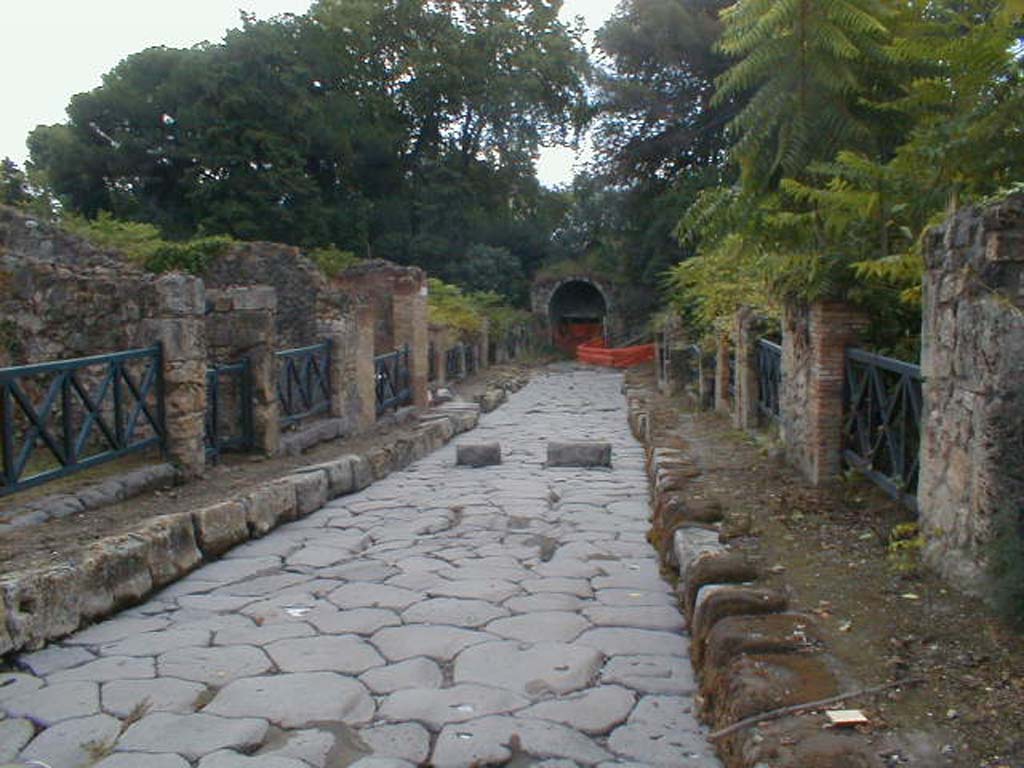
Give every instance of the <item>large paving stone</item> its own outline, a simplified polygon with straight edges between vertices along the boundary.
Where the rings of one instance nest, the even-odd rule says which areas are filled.
[[[409,607],[402,614],[402,620],[408,624],[440,624],[468,628],[477,628],[490,621],[509,615],[507,611],[486,601],[452,598],[432,598]]]
[[[350,724],[360,724],[370,721],[374,712],[374,703],[366,689],[361,683],[331,672],[310,672],[248,678],[234,681],[220,690],[203,712],[228,717],[263,717],[284,728],[304,728],[320,722],[340,721]]]
[[[22,750],[20,759],[24,761],[38,761],[55,768],[84,768],[92,765],[115,743],[121,728],[119,721],[107,715],[97,715],[89,717],[67,720],[43,731]]]
[[[593,604],[583,609],[583,614],[594,624],[600,626],[614,626],[675,631],[682,632],[684,624],[681,614],[677,610],[664,606],[611,606],[600,604]]]
[[[499,619],[487,625],[486,631],[505,638],[533,642],[547,641],[558,642],[570,642],[591,626],[587,620],[575,613],[551,611],[543,611]]]
[[[539,593],[562,593],[584,598],[592,597],[593,591],[588,580],[557,577],[529,578],[520,583],[527,591],[534,594]]]
[[[633,708],[636,698],[634,693],[624,688],[616,686],[598,686],[578,693],[539,703],[532,706],[519,714],[524,717],[533,717],[562,723],[582,732],[590,734],[603,734],[625,721]]]
[[[386,724],[360,730],[359,735],[363,742],[370,747],[374,757],[402,759],[417,765],[425,765],[430,753],[430,735],[424,727],[417,723],[403,723],[399,724]]]
[[[541,611],[575,611],[584,605],[583,601],[574,595],[559,593],[543,593],[512,597],[504,602],[502,606],[516,613],[531,613]]]
[[[215,632],[212,643],[219,646],[246,645],[263,647],[279,640],[314,635],[315,631],[310,625],[302,621],[294,621],[289,623],[275,623],[260,625],[246,625],[235,627],[229,627]]]
[[[243,755],[231,750],[222,750],[204,757],[198,764],[198,768],[308,768],[307,764],[300,760],[288,757],[276,756],[253,756]]]
[[[585,631],[577,640],[578,644],[588,645],[598,649],[607,656],[647,654],[666,655],[686,655],[688,651],[688,641],[681,635],[653,630],[612,627],[602,627]]]
[[[229,646],[220,647],[184,648],[161,655],[157,661],[160,675],[205,683],[211,685],[220,686],[238,678],[257,676],[271,670],[273,666],[270,660],[262,650],[249,646]]]
[[[595,676],[604,658],[598,650],[574,644],[554,643],[521,643],[513,640],[480,644],[464,651],[456,658],[454,676],[456,683],[471,682],[503,688],[535,697],[553,693],[563,694],[586,687]]]
[[[59,683],[4,701],[0,707],[10,717],[24,717],[44,727],[64,720],[99,714],[99,684],[87,681],[76,681],[65,683]]]
[[[643,606],[659,606],[677,609],[677,600],[673,595],[660,591],[656,591],[636,589],[599,589],[594,592],[594,598],[599,602],[606,605],[630,607]]]
[[[360,680],[375,694],[385,694],[400,690],[412,688],[439,688],[443,681],[443,674],[437,663],[424,657],[417,657],[395,664],[371,669],[360,676]]]
[[[371,607],[396,609],[401,610],[425,598],[423,594],[412,590],[380,584],[354,583],[349,583],[328,594],[328,599],[339,608],[345,609]]]
[[[329,757],[335,749],[337,740],[334,734],[325,729],[308,729],[304,730],[282,731],[272,733],[258,754],[262,755],[298,759],[315,768],[332,768],[327,765]],[[337,726],[331,725],[331,730],[338,730]]]
[[[139,634],[101,647],[100,651],[105,656],[155,656],[173,650],[191,646],[195,647],[209,644],[211,633],[203,629],[170,628],[163,630]]]
[[[348,634],[371,635],[380,629],[389,626],[396,626],[402,623],[397,613],[391,610],[379,608],[357,608],[348,610],[326,611],[315,611],[308,616],[307,620],[322,632],[332,634]]]
[[[137,634],[166,628],[169,621],[165,618],[151,617],[153,618],[114,618],[98,623],[67,638],[62,642],[75,645],[101,645],[117,641]]]
[[[386,698],[380,709],[380,716],[392,721],[420,721],[434,728],[439,728],[448,723],[461,722],[493,714],[506,714],[529,705],[529,700],[508,690],[472,684],[459,684],[449,688],[439,689],[413,689],[397,691]]]
[[[177,755],[169,754],[116,753],[105,758],[96,764],[94,768],[146,768],[189,768],[189,763],[183,758]]]
[[[449,597],[481,600],[493,603],[499,603],[521,592],[520,588],[516,584],[502,579],[477,578],[475,579],[445,580],[431,585],[427,590],[432,597]]]
[[[208,689],[201,683],[171,678],[157,678],[150,680],[134,680],[114,681],[103,684],[101,691],[101,705],[104,711],[117,717],[124,718],[142,711],[148,712],[165,711],[184,713],[193,712],[199,697]]]
[[[691,664],[688,659],[677,656],[639,655],[615,656],[607,662],[601,673],[601,682],[621,684],[642,693],[691,694],[697,689]]]
[[[34,737],[35,729],[31,722],[21,719],[0,720],[0,761],[12,761],[26,744]]]
[[[119,656],[103,658],[69,669],[52,674],[49,678],[51,685],[62,682],[85,681],[104,682],[121,679],[140,679],[153,678],[155,674],[155,661],[151,658]]]
[[[582,765],[592,765],[610,757],[609,753],[585,736],[574,730],[556,723],[505,716],[493,716],[463,723],[448,725],[442,730],[435,744],[431,764],[437,768],[468,768],[479,765],[503,765],[513,757],[512,747],[516,747],[518,753],[525,753],[534,758],[563,758],[573,760]]]
[[[95,655],[83,647],[68,647],[56,645],[52,645],[42,650],[33,653],[23,654],[18,657],[18,665],[39,676],[44,676],[94,660]]]
[[[249,752],[263,742],[268,726],[266,719],[238,716],[226,718],[204,713],[186,714],[159,712],[147,716],[128,727],[118,744],[117,751],[156,753],[177,753],[191,761],[221,749],[238,749]]]
[[[407,625],[399,627],[386,627],[372,636],[371,641],[389,661],[399,661],[420,656],[424,656],[441,661],[450,661],[462,650],[473,645],[493,640],[494,636],[482,632],[454,627],[435,625]]]
[[[719,768],[720,764],[705,737],[705,733],[691,712],[693,702],[684,698],[664,696],[647,696],[638,703],[627,723],[613,731],[608,742],[609,748],[619,755],[636,760],[648,765],[675,768],[682,765],[704,768]]]
[[[281,671],[292,672],[329,671],[356,675],[386,662],[370,644],[355,636],[320,636],[312,637],[283,640],[271,644],[265,649]]]
[[[22,673],[5,672],[0,674],[0,707],[7,701],[38,690],[43,687],[45,681],[41,678],[33,675]]]

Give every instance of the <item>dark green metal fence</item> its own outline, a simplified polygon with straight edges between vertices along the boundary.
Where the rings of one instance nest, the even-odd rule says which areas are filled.
[[[844,387],[845,410],[843,456],[849,465],[860,470],[891,495],[912,507],[916,506],[915,497],[918,479],[922,401],[922,378],[919,366],[857,349],[849,349],[846,356],[846,377]]]
[[[253,444],[253,406],[251,368],[247,357],[236,363],[217,366],[207,369],[206,380],[205,446],[208,460],[216,461],[224,451],[243,451],[250,450]]]
[[[278,365],[277,387],[279,406],[279,420],[282,425],[290,425],[310,416],[327,412],[330,406],[331,394],[329,374],[331,349],[329,340],[320,343],[303,347],[279,351],[275,355]]]
[[[377,415],[380,416],[390,409],[396,409],[412,401],[410,362],[410,351],[408,345],[393,352],[375,357],[376,405]]]
[[[2,469],[0,496],[43,483],[107,461],[163,444],[165,433],[161,347],[155,346],[111,354],[0,369],[0,465]]]
[[[758,385],[758,410],[764,416],[773,421],[779,421],[781,417],[780,397],[782,373],[782,349],[780,345],[765,339],[758,339],[756,347],[756,366]]]

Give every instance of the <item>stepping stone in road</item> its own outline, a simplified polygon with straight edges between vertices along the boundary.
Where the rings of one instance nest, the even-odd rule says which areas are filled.
[[[501,451],[500,444],[496,442],[477,444],[461,444],[456,447],[456,464],[461,466],[478,467],[492,466],[501,464]]]
[[[611,467],[612,452],[610,442],[590,441],[588,442],[549,442],[547,449],[547,467]]]

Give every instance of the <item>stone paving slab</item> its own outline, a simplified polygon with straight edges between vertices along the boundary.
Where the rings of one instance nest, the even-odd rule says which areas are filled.
[[[694,684],[687,639],[672,588],[660,579],[656,555],[646,542],[648,490],[642,448],[628,433],[619,372],[562,366],[540,374],[498,411],[484,417],[476,432],[359,492],[336,499],[310,515],[250,541],[133,608],[15,661],[24,672],[0,673],[0,760],[35,758],[62,768],[327,768],[403,768],[428,764],[443,768],[505,761],[544,768],[587,766],[719,766],[693,713]],[[545,466],[550,441],[607,441],[616,459],[611,469]],[[500,442],[504,463],[472,469],[455,468],[457,444]]]

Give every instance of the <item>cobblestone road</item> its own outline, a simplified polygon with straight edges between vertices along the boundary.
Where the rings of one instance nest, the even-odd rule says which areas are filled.
[[[362,768],[504,764],[556,768],[579,765],[718,766],[692,714],[694,684],[679,612],[646,541],[647,494],[642,449],[628,433],[618,373],[564,368],[543,373],[460,442],[501,441],[505,464],[483,469],[455,468],[453,444],[370,487],[229,553],[145,603],[19,661],[29,672],[0,674],[0,759],[38,760],[55,768],[300,768],[357,765]],[[613,470],[544,468],[547,439],[604,439],[613,443]]]

